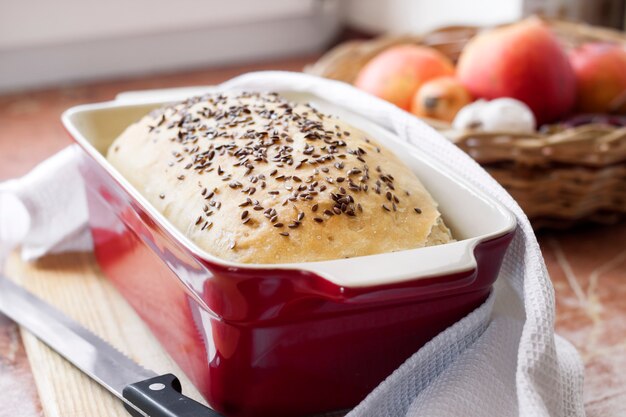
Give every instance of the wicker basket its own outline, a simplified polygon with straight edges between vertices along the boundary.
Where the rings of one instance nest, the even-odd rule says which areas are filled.
[[[448,124],[431,120],[426,120],[480,163],[510,192],[523,208],[535,227],[566,227],[582,221],[613,223],[626,217],[626,128],[599,124],[590,124],[564,129],[552,129],[549,133],[523,134],[456,131]],[[334,48],[305,70],[310,73],[351,83],[366,62],[383,50],[393,45],[408,43],[426,45],[437,49],[455,61],[468,40],[482,29],[474,27],[460,27],[449,27],[419,36],[384,37],[372,40],[346,42]],[[626,44],[626,35],[621,32],[573,23],[553,20],[545,20],[566,48],[572,48],[589,41],[606,41]]]

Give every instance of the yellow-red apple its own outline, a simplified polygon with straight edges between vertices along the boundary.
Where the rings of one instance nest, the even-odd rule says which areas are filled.
[[[441,76],[454,74],[454,67],[452,62],[443,54],[432,48],[414,45],[399,45],[388,49],[379,54],[369,61],[360,71],[355,82],[355,86],[392,103],[405,110],[409,110],[413,96],[420,86],[428,80]]]
[[[472,101],[471,96],[465,87],[461,84],[459,80],[451,76],[435,78],[426,82],[420,87],[413,98],[410,111],[418,117],[426,117],[451,122],[460,109]]]
[[[605,113],[613,112],[620,113],[626,113],[626,50],[620,45],[601,43],[588,43],[570,52],[570,60],[576,76],[577,90],[576,108],[582,112]]]
[[[545,24],[537,18],[530,18],[518,23],[488,31],[478,35],[468,43],[462,52],[457,69],[457,76],[474,97],[492,99],[503,97],[510,97],[520,100],[531,108],[539,124],[550,122],[569,113],[575,104],[576,86],[574,73],[567,56],[555,36]]]

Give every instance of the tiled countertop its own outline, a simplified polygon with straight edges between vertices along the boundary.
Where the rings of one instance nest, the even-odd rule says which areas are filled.
[[[554,284],[557,303],[557,331],[569,340],[579,349],[586,365],[585,402],[589,417],[626,416],[626,221],[614,226],[587,225],[566,231],[540,232],[539,239]],[[266,69],[299,70],[316,57],[304,57],[268,63],[142,78],[138,80],[108,82],[0,97],[0,180],[22,175],[39,162],[70,143],[59,121],[60,113],[67,108],[77,104],[111,99],[119,92],[128,90],[214,84],[248,71]],[[0,417],[32,417],[42,415],[40,402],[27,359],[16,326],[0,316]]]

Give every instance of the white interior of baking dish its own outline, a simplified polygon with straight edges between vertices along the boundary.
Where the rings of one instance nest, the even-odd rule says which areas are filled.
[[[63,123],[69,132],[99,164],[103,166],[156,220],[164,228],[198,256],[221,264],[238,267],[298,269],[312,271],[341,286],[358,287],[393,283],[418,278],[440,276],[474,269],[477,265],[472,251],[477,243],[509,233],[515,228],[516,222],[510,211],[486,194],[469,186],[466,182],[387,130],[356,114],[327,102],[316,96],[299,93],[281,92],[293,101],[310,102],[324,112],[338,116],[358,128],[368,133],[390,149],[411,168],[437,201],[444,219],[457,241],[442,245],[367,256],[326,261],[283,264],[243,264],[226,261],[203,250],[180,232],[160,213],[124,178],[108,163],[104,155],[112,142],[127,126],[136,121],[153,109],[165,103],[182,99],[200,91],[196,89],[164,90],[123,95],[115,101],[78,106],[67,110],[62,117]],[[209,90],[203,87],[202,92]]]

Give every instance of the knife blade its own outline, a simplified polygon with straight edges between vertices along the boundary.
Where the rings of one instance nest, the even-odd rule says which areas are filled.
[[[79,369],[104,387],[123,402],[127,411],[134,417],[220,417],[221,415],[207,407],[183,395],[180,382],[174,374],[159,375],[152,371],[144,368],[96,335],[51,306],[14,283],[0,274],[0,311],[27,330]]]

